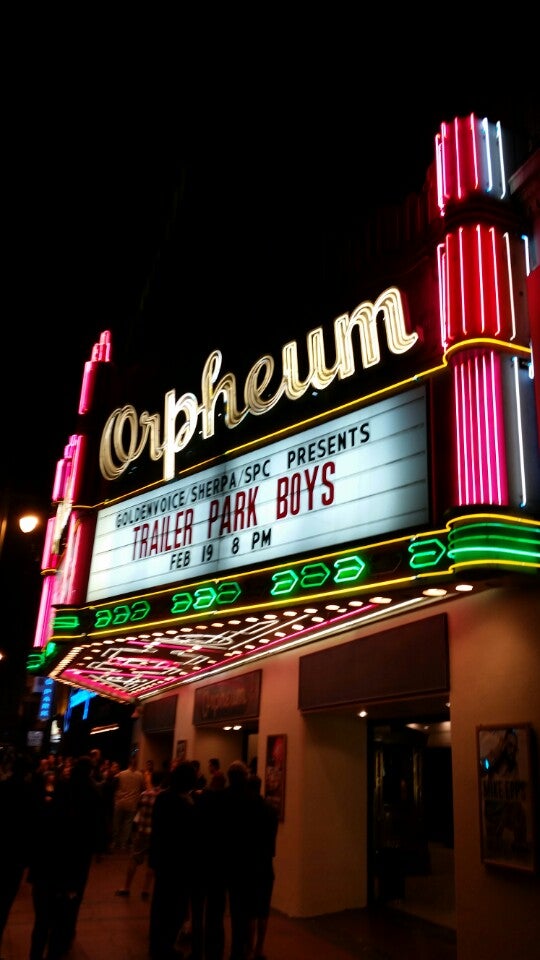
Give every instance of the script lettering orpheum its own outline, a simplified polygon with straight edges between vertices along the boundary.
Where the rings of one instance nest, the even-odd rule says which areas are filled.
[[[376,318],[381,314],[389,352],[399,355],[409,351],[419,340],[418,332],[407,332],[401,294],[397,288],[391,287],[384,291],[374,303],[366,301],[357,306],[352,313],[339,316],[334,321],[335,361],[332,366],[327,366],[322,327],[311,330],[307,335],[308,374],[302,380],[299,371],[298,346],[295,340],[287,343],[282,347],[282,374],[280,383],[273,395],[264,397],[274,374],[275,364],[272,356],[266,355],[257,360],[246,377],[243,394],[244,405],[239,404],[236,376],[228,372],[219,379],[222,359],[221,351],[213,351],[207,359],[201,377],[201,402],[193,393],[185,393],[177,399],[175,390],[167,392],[164,399],[163,431],[160,414],[144,411],[138,415],[134,407],[129,404],[114,410],[108,418],[101,437],[99,462],[102,475],[107,480],[115,480],[147,449],[151,461],[163,460],[163,480],[168,481],[175,477],[175,456],[188,446],[198,426],[204,439],[214,436],[216,403],[223,399],[225,424],[230,430],[239,425],[249,413],[258,417],[271,411],[283,397],[297,401],[310,389],[323,391],[336,379],[343,380],[354,375],[356,371],[353,335],[356,331],[359,337],[362,368],[366,369],[379,363],[381,358]]]

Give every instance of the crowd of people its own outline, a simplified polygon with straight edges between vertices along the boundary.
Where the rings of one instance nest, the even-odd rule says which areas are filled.
[[[61,960],[69,955],[92,863],[114,852],[127,854],[125,882],[115,895],[128,898],[138,867],[143,869],[141,899],[150,901],[148,941],[150,960],[225,960],[226,922],[228,917],[230,949],[226,960],[264,960],[264,945],[274,883],[274,861],[278,821],[275,808],[262,797],[261,778],[239,759],[222,772],[218,758],[209,760],[207,779],[196,760],[181,760],[155,771],[150,760],[141,771],[135,751],[125,767],[102,758],[99,749],[74,759],[51,754],[38,762],[17,755],[3,756],[0,768],[0,809],[11,825],[0,865],[0,941],[23,878],[31,884],[34,919],[29,948],[28,960]]]

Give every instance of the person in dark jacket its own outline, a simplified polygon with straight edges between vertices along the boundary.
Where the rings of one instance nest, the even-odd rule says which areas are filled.
[[[272,850],[271,836],[273,831],[268,804],[249,784],[249,768],[238,759],[229,765],[227,772],[229,784],[224,793],[225,850],[224,855],[231,927],[231,947],[230,960],[246,960],[251,954],[257,918],[262,920],[259,942],[261,948],[264,941],[264,919],[268,917],[269,903],[273,885]]]
[[[92,858],[97,846],[100,817],[100,800],[98,790],[91,778],[91,762],[89,757],[81,757],[75,763],[69,779],[63,780],[52,775],[36,779],[32,811],[28,879],[32,886],[34,917],[29,960],[42,960],[46,951],[47,960],[58,960],[66,954],[75,936],[78,914],[86,886]]]
[[[28,832],[30,820],[31,786],[32,763],[30,758],[16,752],[11,748],[5,748],[0,779],[0,810],[2,821],[2,831],[0,843],[0,951],[3,935],[10,912],[21,884],[28,861],[29,852],[28,843]]]
[[[174,949],[177,937],[183,926],[190,917],[197,851],[197,821],[194,800],[192,794],[196,784],[196,772],[191,762],[185,760],[171,770],[169,785],[156,796],[152,812],[152,828],[148,862],[154,873],[154,884],[150,910],[149,947],[152,960],[173,960],[177,955]]]
[[[102,852],[103,808],[102,798],[99,786],[92,777],[92,762],[90,756],[80,756],[75,763],[67,787],[68,806],[66,827],[68,844],[71,850],[70,857],[70,886],[75,895],[70,898],[68,911],[65,918],[65,941],[69,946],[75,938],[78,916],[88,881],[89,873],[94,855]]]
[[[262,781],[258,775],[252,774],[248,779],[248,787],[253,793],[256,805],[253,821],[254,828],[251,847],[252,867],[249,904],[248,909],[250,916],[250,948],[248,960],[264,960],[264,945],[266,937],[275,877],[273,861],[275,856],[278,825],[278,812],[274,805],[262,796]]]
[[[204,960],[223,960],[225,944],[225,914],[227,897],[225,851],[225,836],[228,826],[226,821],[224,804],[225,800],[226,776],[221,770],[216,769],[205,788],[194,797],[198,819],[199,852],[195,869],[198,896],[192,899],[192,945],[195,949],[194,960],[201,955],[200,943],[204,942]]]

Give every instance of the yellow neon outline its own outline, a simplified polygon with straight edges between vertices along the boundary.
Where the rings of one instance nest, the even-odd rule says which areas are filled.
[[[519,354],[530,359],[533,348],[520,346],[509,342],[487,337],[476,337],[452,344],[444,352],[440,363],[380,389],[356,398],[270,433],[226,450],[221,454],[208,458],[177,472],[175,479],[194,474],[215,463],[225,461],[234,454],[262,446],[278,438],[291,435],[301,428],[310,426],[361,406],[369,402],[414,385],[427,378],[442,372],[448,368],[448,359],[459,351],[484,346],[490,346],[511,354]],[[160,479],[118,496],[105,499],[92,505],[88,504],[73,504],[71,509],[95,510],[127,500],[141,493],[165,486],[175,481],[164,481]]]

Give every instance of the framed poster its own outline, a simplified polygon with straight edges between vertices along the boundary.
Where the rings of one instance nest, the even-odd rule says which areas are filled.
[[[536,837],[535,810],[535,785],[533,781],[531,740],[532,734],[530,723],[513,725],[477,726],[477,744],[479,771],[481,852],[482,860],[485,864],[532,872],[536,869],[535,855]]]
[[[186,760],[187,756],[187,740],[178,740],[176,746],[176,759],[178,762],[182,762]]]
[[[265,789],[265,797],[277,810],[280,822],[284,820],[286,753],[287,739],[285,734],[267,736],[267,742],[264,783]]]

